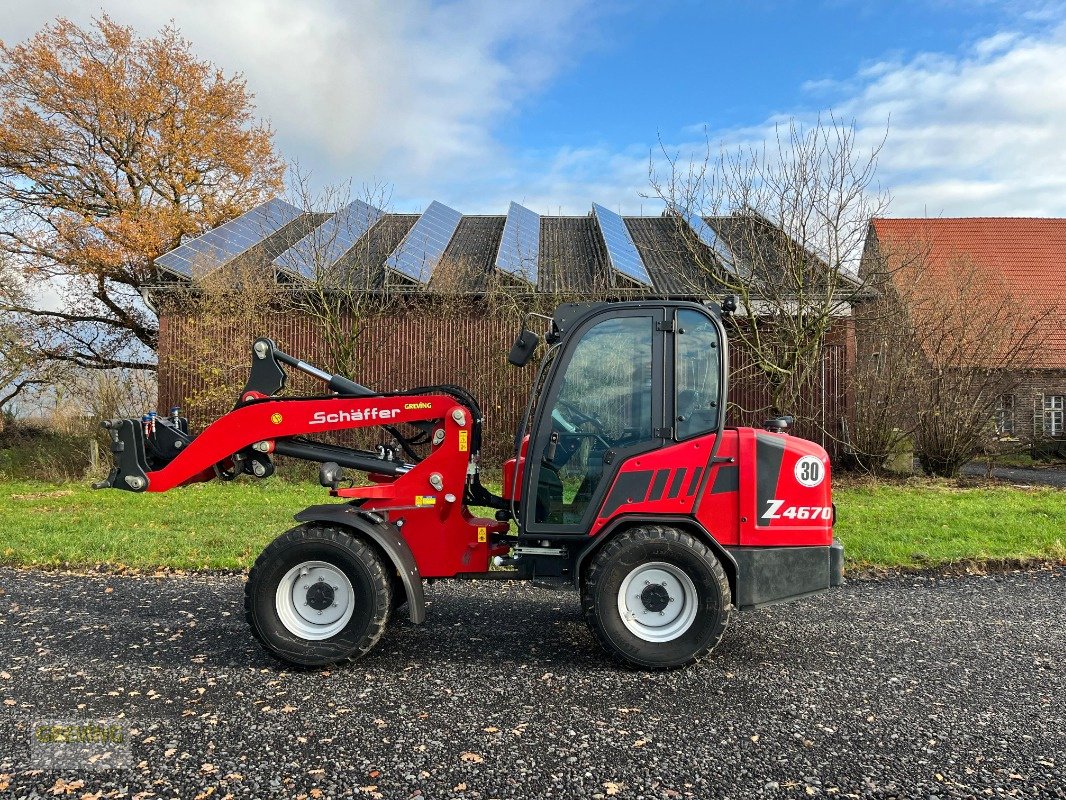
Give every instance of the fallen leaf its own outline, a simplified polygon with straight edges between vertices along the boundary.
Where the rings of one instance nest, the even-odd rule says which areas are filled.
[[[6,671],[0,671],[0,679],[9,680],[11,677],[10,673]]]
[[[211,763],[205,763],[201,765],[201,772],[208,774],[216,772],[217,768]]]
[[[624,783],[608,781],[603,784],[606,794],[610,796],[617,795],[624,787]]]
[[[457,791],[461,792],[466,790],[468,788],[467,784],[464,782],[457,784],[454,788],[453,786],[453,791]]]
[[[750,738],[753,743],[757,743],[759,741],[760,737],[759,735],[754,735],[750,737]]]
[[[642,738],[635,741],[633,746],[638,748],[647,745],[647,740]]]
[[[59,778],[55,783],[51,789],[53,795],[70,794],[85,786],[84,780],[76,780],[68,783],[64,778]]]
[[[320,798],[323,794],[322,790],[316,787],[311,789],[309,793],[312,798]]]
[[[484,761],[484,758],[480,755],[476,753],[470,752],[463,752],[460,757],[463,761],[471,763],[480,763]]]
[[[298,709],[296,707],[289,704],[287,704],[280,709],[284,713],[289,714],[294,712]]]

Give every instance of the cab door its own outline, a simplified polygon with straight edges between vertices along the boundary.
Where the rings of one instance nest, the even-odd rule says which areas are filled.
[[[629,457],[661,447],[664,442],[664,309],[639,307],[624,310],[608,309],[586,320],[566,339],[564,352],[554,360],[531,437],[522,515],[523,533],[547,535],[586,535],[620,464]]]

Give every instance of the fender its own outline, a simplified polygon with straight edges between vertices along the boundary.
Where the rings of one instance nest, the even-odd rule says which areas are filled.
[[[618,532],[623,529],[644,525],[662,525],[673,526],[696,534],[712,550],[722,563],[730,582],[733,604],[737,602],[738,565],[734,556],[717,541],[698,521],[686,516],[654,515],[656,516],[624,515],[612,520],[603,530],[592,538],[588,545],[578,554],[573,567],[575,587],[580,588],[582,570],[588,558]]]
[[[402,582],[406,594],[411,622],[419,625],[425,621],[425,601],[423,584],[413,553],[395,525],[390,523],[372,521],[368,512],[362,512],[355,506],[348,504],[326,504],[308,507],[293,517],[299,522],[319,522],[333,524],[350,530],[353,536],[364,538],[377,545],[386,555],[396,570]]]

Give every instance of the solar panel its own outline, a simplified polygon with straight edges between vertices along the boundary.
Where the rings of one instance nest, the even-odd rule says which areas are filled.
[[[360,200],[356,200],[336,213],[277,257],[273,263],[278,268],[310,280],[315,277],[316,269],[332,266],[375,224],[385,212]]]
[[[405,276],[421,283],[427,283],[431,274],[447,247],[462,217],[461,213],[434,200],[422,214],[400,244],[385,261],[386,266],[399,272]]]
[[[160,268],[184,277],[192,277],[194,268],[214,269],[242,254],[300,216],[302,212],[297,208],[282,200],[274,198],[236,218],[201,235],[158,257],[155,262]]]
[[[739,274],[735,262],[735,255],[718,236],[715,230],[708,225],[703,218],[695,214],[684,214],[683,218],[696,235],[698,239],[711,249],[721,262],[724,268],[735,275]]]
[[[497,269],[535,285],[538,279],[537,269],[539,253],[540,231],[540,215],[517,203],[511,202],[508,211],[495,263]]]
[[[593,203],[593,213],[596,218],[608,252],[609,261],[614,269],[633,280],[648,286],[653,285],[649,274],[621,216],[598,204]]]

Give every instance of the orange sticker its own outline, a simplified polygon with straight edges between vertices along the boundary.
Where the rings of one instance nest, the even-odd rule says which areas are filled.
[[[281,413],[276,412],[271,415],[271,422],[276,425],[280,425],[283,421],[283,417]]]
[[[487,542],[487,529],[484,527],[478,527],[477,540],[480,544],[481,543]]]
[[[459,452],[468,452],[468,431],[464,430],[460,430],[458,436],[458,448]]]

